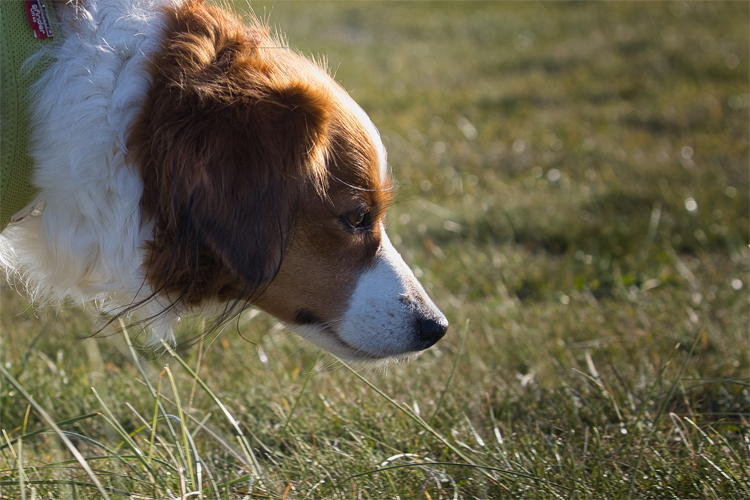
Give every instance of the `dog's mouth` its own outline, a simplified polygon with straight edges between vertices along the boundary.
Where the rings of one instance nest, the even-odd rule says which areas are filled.
[[[304,324],[294,325],[291,328],[299,333],[301,337],[311,342],[319,347],[344,360],[357,362],[378,361],[398,356],[400,354],[376,353],[372,352],[362,347],[358,347],[344,340],[336,331],[332,325],[320,323],[312,323],[308,322]]]
[[[353,354],[350,356],[341,356],[347,359],[354,361],[377,361],[391,357],[392,356],[381,354],[374,354],[362,348],[356,348],[342,339],[336,333],[331,331],[331,333],[335,336],[338,343],[345,348],[348,352]]]
[[[433,346],[443,335],[448,326],[446,321],[440,327],[443,333],[433,336],[426,340],[420,337],[419,326],[415,327],[415,332],[410,332],[411,341],[401,344],[398,349],[387,348],[387,343],[383,342],[384,350],[378,351],[372,349],[372,342],[367,346],[357,345],[345,339],[331,324],[313,323],[290,325],[300,336],[343,360],[357,362],[374,362],[386,360],[394,360],[411,359],[417,357],[425,350]],[[373,336],[378,335],[372,332]]]

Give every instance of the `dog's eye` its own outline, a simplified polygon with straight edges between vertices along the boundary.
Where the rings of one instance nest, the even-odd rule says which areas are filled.
[[[356,212],[351,212],[346,215],[347,221],[352,227],[359,227],[363,222],[366,214],[362,211],[354,211]]]
[[[370,225],[370,213],[363,208],[359,208],[355,210],[345,214],[340,218],[351,228],[354,229],[367,229]]]

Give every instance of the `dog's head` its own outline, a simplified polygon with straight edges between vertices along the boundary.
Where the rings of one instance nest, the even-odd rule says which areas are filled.
[[[147,102],[129,137],[128,147],[143,180],[143,224],[153,224],[153,239],[147,242],[145,268],[151,290],[183,309],[218,301],[232,307],[251,303],[281,319],[310,341],[347,359],[379,359],[423,350],[441,339],[449,325],[389,241],[384,229],[384,217],[392,196],[385,151],[376,129],[365,113],[321,67],[283,47],[257,21],[246,24],[220,10],[195,2],[167,11],[168,26],[162,50],[152,61],[153,85]]]

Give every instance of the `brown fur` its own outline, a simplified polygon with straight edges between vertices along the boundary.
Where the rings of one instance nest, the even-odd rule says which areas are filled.
[[[380,222],[390,199],[390,186],[381,183],[376,147],[335,89],[335,84],[319,67],[284,47],[271,37],[268,28],[254,21],[247,25],[232,14],[196,1],[167,11],[169,21],[162,52],[152,60],[153,83],[149,98],[127,141],[132,161],[139,167],[144,186],[142,202],[145,223],[154,222],[153,240],[148,241],[147,280],[156,293],[184,306],[196,306],[208,301],[252,301],[285,321],[298,323],[334,321],[343,311],[356,278],[374,256],[380,242]],[[371,228],[353,231],[342,223],[341,216],[362,206],[370,212]]]

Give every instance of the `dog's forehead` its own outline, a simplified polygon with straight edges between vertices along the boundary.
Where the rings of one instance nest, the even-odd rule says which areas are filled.
[[[380,178],[380,183],[386,186],[389,182],[389,173],[387,161],[387,153],[379,132],[377,128],[368,115],[360,105],[337,83],[333,81],[332,90],[344,113],[349,115],[351,119],[357,123],[363,130],[375,151]]]
[[[350,106],[351,111],[362,124],[367,132],[376,150],[380,174],[381,183],[386,184],[388,179],[387,154],[379,132],[377,128],[367,114],[354,100],[347,96],[348,105]]]

